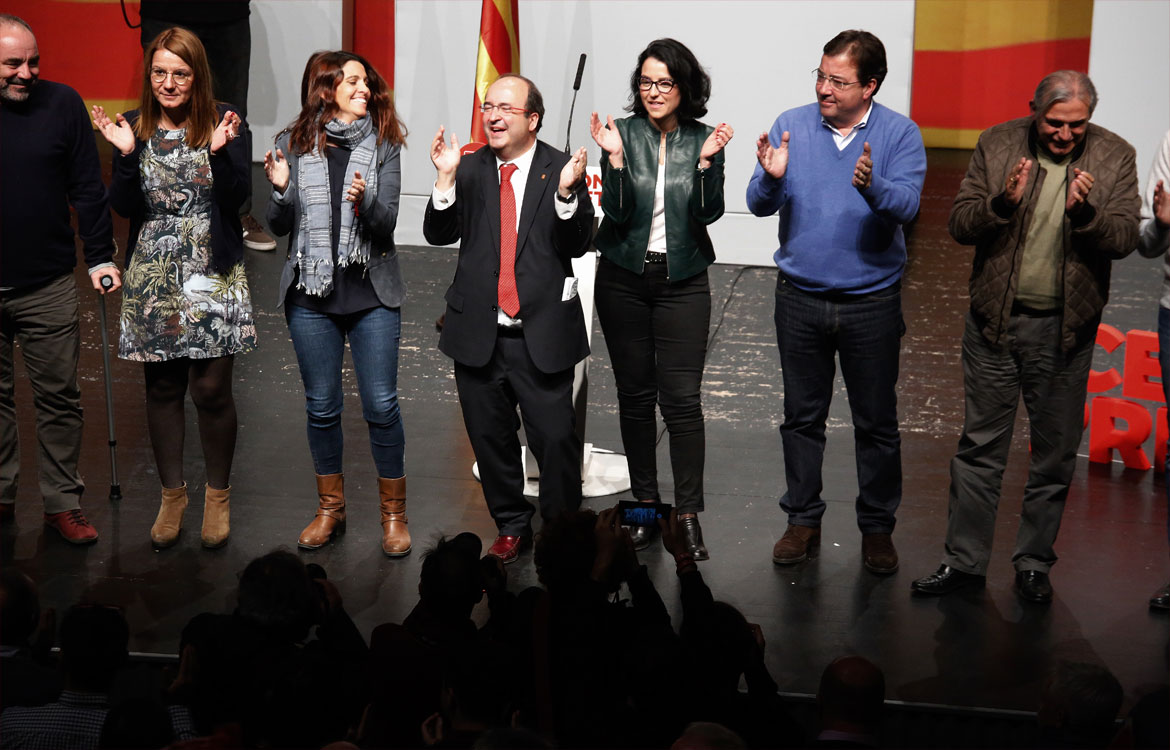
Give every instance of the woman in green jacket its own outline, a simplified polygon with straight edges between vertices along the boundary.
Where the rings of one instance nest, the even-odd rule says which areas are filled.
[[[704,509],[703,478],[705,439],[700,394],[711,307],[707,267],[716,258],[706,227],[723,215],[723,149],[734,133],[725,122],[713,128],[699,122],[710,94],[710,78],[687,47],[672,38],[653,41],[640,55],[630,78],[630,117],[603,124],[595,111],[591,119],[591,134],[603,151],[601,162],[603,218],[595,243],[602,255],[596,282],[596,305],[610,355],[618,391],[621,432],[635,499],[650,502],[660,501],[656,463],[656,403],[669,431],[676,504],[686,545],[696,560],[708,559],[697,514]],[[653,528],[636,526],[632,531],[636,548],[648,546]]]

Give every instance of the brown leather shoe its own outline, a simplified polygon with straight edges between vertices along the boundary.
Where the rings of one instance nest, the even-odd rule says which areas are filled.
[[[298,546],[307,549],[317,549],[329,542],[335,534],[344,534],[346,521],[345,502],[343,488],[343,473],[328,475],[316,475],[317,486],[319,497],[319,505],[315,518],[302,532],[298,541]]]
[[[405,477],[390,479],[378,477],[380,499],[381,521],[383,530],[382,549],[387,557],[403,557],[411,551],[411,540],[407,524],[405,489]]]
[[[151,539],[154,547],[160,549],[172,546],[178,539],[181,529],[183,514],[188,503],[186,482],[181,487],[175,488],[162,487],[160,507],[154,523],[151,529]]]
[[[818,528],[789,524],[784,535],[775,545],[773,551],[773,562],[780,565],[794,564],[805,561],[819,545],[822,529]]]
[[[863,535],[862,554],[864,567],[871,572],[877,574],[891,574],[897,570],[899,564],[898,555],[890,534],[873,533]]]
[[[201,543],[204,548],[213,549],[221,547],[227,542],[230,534],[230,486],[224,489],[216,489],[206,485],[205,490],[205,501],[204,514],[201,532]]]

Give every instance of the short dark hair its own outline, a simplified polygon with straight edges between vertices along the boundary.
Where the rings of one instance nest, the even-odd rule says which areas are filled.
[[[1105,666],[1061,660],[1056,666],[1042,699],[1058,711],[1061,718],[1061,726],[1065,733],[1089,739],[1096,742],[1106,743],[1116,729],[1115,722],[1124,699],[1124,691],[1116,677]]]
[[[542,126],[545,113],[545,109],[542,95],[538,88],[533,81],[524,76],[517,73],[506,73],[499,76],[496,80],[497,81],[507,78],[515,78],[524,81],[528,87],[528,92],[525,107],[530,113],[534,113],[538,115],[538,120],[535,132],[538,132]]]
[[[240,575],[236,615],[259,626],[271,634],[294,642],[302,640],[319,618],[320,610],[316,591],[302,561],[294,554],[286,550],[278,549],[251,561]]]
[[[124,666],[128,659],[129,628],[126,619],[119,608],[98,604],[79,604],[70,608],[63,619],[60,632],[60,645],[64,669],[70,684],[76,689],[93,692],[106,692],[118,670]]]
[[[27,575],[17,569],[9,567],[0,572],[0,644],[16,646],[24,646],[37,628],[40,615],[39,600],[35,585]]]
[[[16,25],[22,27],[31,33],[33,33],[31,26],[23,19],[13,14],[5,13],[0,13],[0,27],[8,25]]]
[[[711,79],[690,50],[680,42],[671,38],[663,38],[651,42],[639,56],[630,78],[630,101],[625,110],[639,116],[646,116],[647,112],[641,100],[639,82],[643,65],[648,58],[655,58],[665,64],[680,92],[680,102],[677,112],[678,120],[694,120],[707,114],[706,106],[711,94]]]
[[[484,583],[479,556],[482,542],[475,536],[467,531],[450,540],[442,536],[432,549],[424,554],[421,567],[419,591],[421,601],[438,614],[453,618],[467,618],[475,604],[482,599]]]
[[[886,54],[883,44],[878,37],[867,31],[861,30],[844,30],[826,43],[822,52],[828,56],[838,56],[846,52],[858,71],[859,80],[864,84],[871,80],[876,81],[875,96],[887,74]]]

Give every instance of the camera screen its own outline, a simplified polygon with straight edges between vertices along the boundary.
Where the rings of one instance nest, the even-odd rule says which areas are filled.
[[[650,526],[656,525],[657,520],[660,516],[657,508],[653,505],[645,505],[644,507],[630,508],[625,508],[623,522],[627,525]]]

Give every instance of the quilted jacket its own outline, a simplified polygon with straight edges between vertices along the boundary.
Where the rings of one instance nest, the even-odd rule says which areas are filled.
[[[1002,197],[1009,170],[1022,156],[1035,160],[1038,144],[1030,116],[1002,123],[982,132],[948,219],[950,235],[961,244],[976,246],[969,286],[972,311],[986,340],[996,345],[1006,330],[1017,287],[1024,246],[1045,174],[1035,163],[1022,202],[1013,210]],[[1082,143],[1076,148],[1067,167],[1070,184],[1076,167],[1091,174],[1095,179],[1084,210],[1074,219],[1064,217],[1063,270],[1062,350],[1067,351],[1093,337],[1108,295],[1112,260],[1127,256],[1137,245],[1140,205],[1134,148],[1116,134],[1090,123]]]

